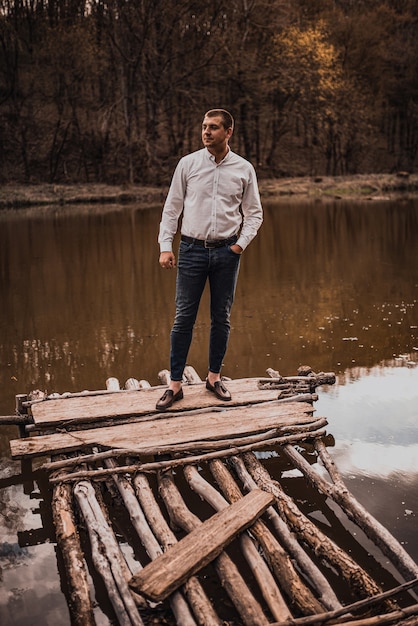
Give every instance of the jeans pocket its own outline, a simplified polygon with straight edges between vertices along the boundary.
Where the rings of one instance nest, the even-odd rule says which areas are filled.
[[[189,251],[193,249],[194,245],[193,243],[189,243],[182,241],[181,240],[179,248],[179,252],[186,253]]]

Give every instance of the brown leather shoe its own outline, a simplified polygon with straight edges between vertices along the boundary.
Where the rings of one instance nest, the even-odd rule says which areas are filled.
[[[216,381],[212,387],[208,379],[206,379],[206,389],[214,393],[219,400],[226,401],[231,401],[231,396],[230,391],[225,387],[222,381]]]
[[[160,398],[156,404],[156,409],[160,411],[164,411],[171,407],[173,403],[182,399],[183,399],[183,390],[181,389],[175,394],[171,389],[167,389],[164,393],[162,397]]]

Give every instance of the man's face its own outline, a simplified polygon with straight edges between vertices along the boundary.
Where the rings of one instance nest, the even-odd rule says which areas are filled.
[[[212,152],[218,152],[225,150],[229,139],[232,134],[232,129],[225,129],[222,123],[222,119],[219,115],[215,117],[205,117],[202,124],[202,139],[204,146],[208,148]]]

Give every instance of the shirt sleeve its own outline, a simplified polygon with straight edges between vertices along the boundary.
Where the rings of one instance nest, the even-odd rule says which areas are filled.
[[[185,180],[182,160],[180,160],[174,172],[169,191],[164,206],[159,231],[158,242],[160,246],[160,252],[171,252],[173,240],[178,228],[178,222],[184,206],[185,186]]]
[[[236,243],[244,250],[256,235],[263,221],[263,213],[256,175],[254,168],[250,164],[250,172],[247,184],[244,191],[241,204],[241,208],[243,217],[243,221],[241,231],[238,239]]]

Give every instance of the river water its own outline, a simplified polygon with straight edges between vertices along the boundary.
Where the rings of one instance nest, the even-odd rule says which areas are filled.
[[[327,416],[334,443],[330,450],[351,491],[401,542],[414,559],[418,561],[417,521],[418,507],[418,200],[405,199],[389,201],[285,201],[265,203],[265,220],[259,235],[243,255],[232,319],[232,334],[223,372],[228,377],[264,376],[270,366],[284,375],[294,375],[300,365],[310,365],[315,372],[336,372],[337,385],[320,389],[315,414]],[[130,205],[59,208],[0,213],[0,415],[13,415],[16,395],[40,388],[48,393],[103,389],[108,376],[117,377],[122,386],[130,376],[158,384],[158,371],[168,367],[169,334],[174,310],[175,273],[159,269],[156,239],[161,209]],[[58,570],[49,510],[42,498],[36,475],[9,458],[9,440],[18,437],[17,427],[0,427],[0,621],[1,625],[41,626],[70,624]],[[208,298],[204,295],[189,360],[203,379],[207,372]],[[109,624],[106,616],[98,611],[98,623]],[[301,480],[290,473],[285,480]]]

